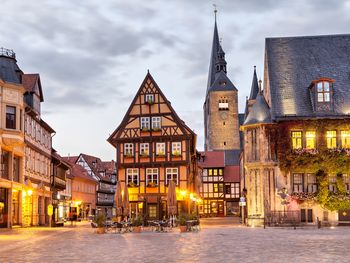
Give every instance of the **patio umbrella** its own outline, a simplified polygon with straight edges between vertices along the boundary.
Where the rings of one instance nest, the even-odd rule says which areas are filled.
[[[121,185],[120,181],[117,182],[116,191],[116,197],[115,201],[116,207],[116,211],[117,215],[122,215],[122,209],[123,205],[122,194]]]
[[[167,202],[169,214],[171,215],[175,215],[177,212],[177,205],[175,184],[174,181],[171,180],[169,183],[168,188]]]
[[[129,212],[129,199],[128,186],[126,183],[124,187],[123,205],[123,214],[124,216],[128,216]]]

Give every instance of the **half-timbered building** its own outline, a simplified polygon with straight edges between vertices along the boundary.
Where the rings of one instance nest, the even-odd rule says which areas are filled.
[[[131,204],[130,214],[142,214],[148,218],[164,218],[167,214],[166,197],[168,181],[173,180],[176,184],[178,193],[182,193],[178,198],[178,211],[184,211],[188,209],[186,195],[195,190],[194,185],[197,171],[196,160],[196,135],[179,117],[149,72],[148,72],[119,127],[115,130],[108,140],[116,149],[118,179],[123,185],[128,184],[129,196]]]

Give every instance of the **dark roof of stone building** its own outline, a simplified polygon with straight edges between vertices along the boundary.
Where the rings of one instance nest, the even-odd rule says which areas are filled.
[[[249,98],[249,100],[254,100],[256,97],[259,91],[259,87],[258,82],[256,71],[256,67],[254,66],[253,80],[252,81],[251,90]]]
[[[227,76],[225,72],[223,71],[219,71],[221,72],[216,73],[216,78],[211,87],[209,91],[224,91],[235,90],[237,91],[236,87],[234,85]]]
[[[3,52],[3,51],[7,49],[0,48],[0,77],[3,81],[8,82],[20,84],[21,82],[19,75],[22,72],[18,66],[16,61],[15,56],[12,56],[7,53]]]
[[[244,122],[244,125],[258,124],[263,123],[272,123],[270,109],[262,93],[263,92],[259,92],[256,97],[255,101]]]
[[[206,94],[207,94],[211,91],[233,90],[237,90],[230,80],[229,79],[224,71],[217,72],[216,65],[216,64],[218,60],[218,56],[219,52],[224,53],[224,52],[220,43],[217,26],[216,19],[215,17],[214,31],[210,61],[208,77],[207,89]],[[227,83],[227,85],[223,86],[219,85],[223,81]]]
[[[271,114],[274,119],[283,118],[290,116],[307,117],[330,115],[344,115],[350,113],[350,34],[345,35],[337,35],[315,36],[274,38],[267,38],[265,49],[265,68],[268,72],[267,79],[268,77],[271,100]],[[334,79],[333,90],[334,108],[334,112],[324,113],[318,113],[313,110],[309,88],[312,82],[312,81],[322,78],[327,78]]]

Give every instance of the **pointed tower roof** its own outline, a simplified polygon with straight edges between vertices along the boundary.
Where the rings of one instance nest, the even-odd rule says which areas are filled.
[[[252,83],[250,95],[249,100],[255,100],[257,96],[257,95],[259,92],[259,88],[257,76],[256,71],[256,66],[254,66],[254,70]]]
[[[23,73],[17,64],[16,57],[15,53],[11,50],[3,48],[0,48],[0,77],[3,81],[8,82],[20,84],[21,80],[20,75],[24,74]]]
[[[215,67],[218,52],[220,48],[220,45],[218,33],[216,18],[216,12],[215,14],[214,33],[213,37],[211,54],[210,59],[209,71],[208,75],[207,92],[207,94],[209,90],[215,79],[216,68]]]
[[[270,108],[267,103],[264,97],[262,92],[260,90],[257,95],[254,103],[245,120],[243,125],[261,124],[265,124],[272,123]]]
[[[237,89],[227,76],[224,71],[219,71],[221,72],[216,73],[215,77],[216,77],[210,88],[210,91],[221,91],[232,90],[236,90],[237,92]]]

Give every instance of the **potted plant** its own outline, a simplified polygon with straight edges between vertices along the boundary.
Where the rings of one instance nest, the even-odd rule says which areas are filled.
[[[153,126],[152,131],[157,132],[161,130],[159,127],[154,127]]]
[[[155,155],[158,157],[164,157],[165,155],[165,153],[163,152],[159,152]]]
[[[176,157],[182,156],[180,155],[182,154],[178,151],[174,151],[173,153],[172,151],[172,155]]]
[[[148,157],[149,155],[149,153],[147,152],[142,152],[141,154],[140,152],[140,157]]]
[[[149,132],[149,128],[148,127],[144,127],[140,130],[143,132]]]
[[[96,223],[97,227],[96,233],[99,234],[104,234],[105,232],[105,222],[106,220],[105,215],[101,214],[100,214],[96,216],[95,215],[94,222]]]
[[[142,216],[138,216],[134,218],[133,217],[132,224],[133,228],[133,232],[138,233],[142,232],[141,231],[141,228],[143,224],[143,220]]]
[[[133,156],[133,154],[131,153],[125,153],[124,156],[126,158],[132,158]]]
[[[138,186],[138,184],[132,181],[128,183],[128,187],[129,187],[133,188]]]
[[[178,225],[179,223],[180,232],[187,232],[187,224],[188,216],[184,214],[180,214],[177,220]]]
[[[148,99],[146,102],[146,104],[150,105],[154,104],[154,101],[152,99]]]

